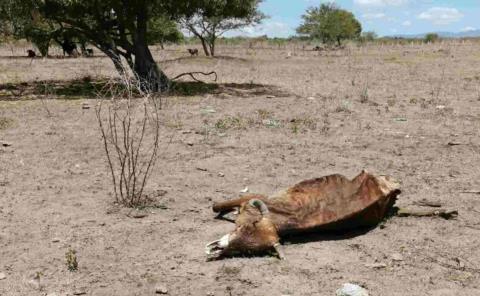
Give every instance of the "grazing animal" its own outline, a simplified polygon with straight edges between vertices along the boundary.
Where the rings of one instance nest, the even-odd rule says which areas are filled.
[[[324,49],[323,48],[319,46],[315,46],[313,49],[313,51],[323,51]]]
[[[75,43],[68,40],[66,40],[60,44],[63,50],[63,55],[68,54],[68,56],[73,57],[77,57],[78,55],[77,46]]]
[[[33,58],[37,57],[36,56],[36,55],[35,51],[28,49],[30,50],[27,50],[28,57]]]
[[[94,56],[94,52],[93,49],[89,48],[88,47],[85,51],[85,56],[88,57],[92,57]]]
[[[188,49],[188,53],[189,52],[191,56],[198,56],[199,52],[198,49]]]
[[[383,220],[395,202],[397,196],[400,192],[397,183],[384,176],[377,177],[363,171],[351,181],[342,175],[331,175],[301,182],[281,192],[269,197],[262,195],[254,194],[224,202],[214,203],[213,210],[221,215],[239,208],[239,213],[235,222],[237,229],[219,239],[206,245],[206,252],[209,259],[215,259],[242,254],[257,254],[275,250],[281,259],[285,258],[280,247],[280,238],[284,235],[326,230],[346,230],[363,227],[373,227]]]

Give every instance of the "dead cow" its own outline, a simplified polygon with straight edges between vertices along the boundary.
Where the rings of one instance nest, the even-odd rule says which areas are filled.
[[[36,55],[35,51],[29,49],[28,51],[27,49],[27,53],[28,57],[33,58],[37,57],[36,56]]]
[[[199,52],[198,53],[198,49],[188,49],[188,53],[189,52],[191,56],[198,56]]]
[[[341,175],[331,175],[301,182],[270,197],[253,194],[229,201],[213,204],[213,211],[222,214],[232,211],[239,208],[239,213],[236,219],[236,229],[219,240],[207,244],[206,249],[209,260],[241,254],[257,254],[275,250],[280,258],[284,257],[280,248],[280,238],[287,234],[296,234],[315,231],[332,230],[346,230],[363,227],[373,227],[383,220],[395,202],[397,196],[400,192],[396,183],[388,177],[382,176],[378,177],[364,171],[352,180]]]

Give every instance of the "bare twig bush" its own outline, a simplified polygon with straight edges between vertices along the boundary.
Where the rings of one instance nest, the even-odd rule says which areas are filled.
[[[144,190],[157,158],[159,150],[160,127],[159,112],[161,108],[161,97],[155,94],[142,92],[139,84],[125,77],[120,84],[116,82],[109,83],[107,88],[103,92],[109,95],[111,99],[101,99],[96,109],[96,113],[101,133],[108,165],[111,175],[115,198],[117,202],[128,207],[137,207],[142,206],[149,202],[148,196],[144,194]]]

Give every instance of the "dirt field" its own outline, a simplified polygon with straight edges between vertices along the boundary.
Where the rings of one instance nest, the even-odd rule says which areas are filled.
[[[138,219],[127,217],[129,210],[113,204],[112,190],[94,108],[98,102],[71,81],[88,76],[95,79],[114,74],[111,62],[103,57],[70,59],[11,59],[8,47],[0,51],[0,142],[12,145],[0,147],[0,271],[6,278],[0,281],[0,295],[72,295],[84,292],[88,295],[155,295],[155,287],[162,286],[172,295],[332,295],[345,282],[361,284],[373,295],[480,295],[480,195],[462,192],[480,190],[480,42],[451,43],[409,46],[373,46],[326,53],[287,49],[219,48],[220,58],[188,57],[184,48],[155,49],[155,55],[161,67],[171,76],[187,71],[216,70],[219,76],[218,88],[205,93],[168,97],[162,112],[162,149],[147,190],[157,201],[159,208],[147,208],[148,216]],[[285,242],[286,262],[269,257],[238,258],[207,262],[203,246],[233,229],[235,225],[215,219],[210,207],[212,202],[237,197],[242,189],[269,194],[302,180],[334,173],[353,177],[363,169],[392,176],[401,182],[402,193],[396,204],[407,207],[424,198],[442,203],[446,208],[459,210],[458,219],[395,217],[369,232],[344,235],[315,235]],[[65,253],[70,249],[76,250],[79,266],[76,272],[67,271]],[[51,85],[42,94],[34,85]],[[84,102],[93,108],[82,109]],[[21,48],[15,54],[24,55]]]

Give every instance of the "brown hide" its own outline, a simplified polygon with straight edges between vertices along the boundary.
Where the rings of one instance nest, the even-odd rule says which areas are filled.
[[[267,219],[276,229],[278,236],[290,233],[299,233],[308,231],[327,230],[342,230],[374,226],[383,220],[395,202],[397,196],[400,192],[396,183],[387,177],[377,177],[364,171],[352,180],[337,174],[301,182],[281,192],[269,197],[263,195],[253,194],[229,201],[214,204],[213,208],[214,212],[227,212],[236,208],[240,208],[239,214],[236,220],[236,231],[232,232],[230,239],[233,244],[233,237],[237,238],[236,245],[240,239],[240,233],[247,226],[256,225],[263,219]],[[265,249],[274,242],[273,236],[269,235],[271,242],[262,244],[262,240],[258,237],[263,236],[261,228],[257,227],[254,234],[243,231],[241,239],[255,241],[259,250],[262,245]],[[268,214],[263,215],[249,200],[262,200],[268,209]],[[249,252],[248,246],[244,246],[244,251]]]

